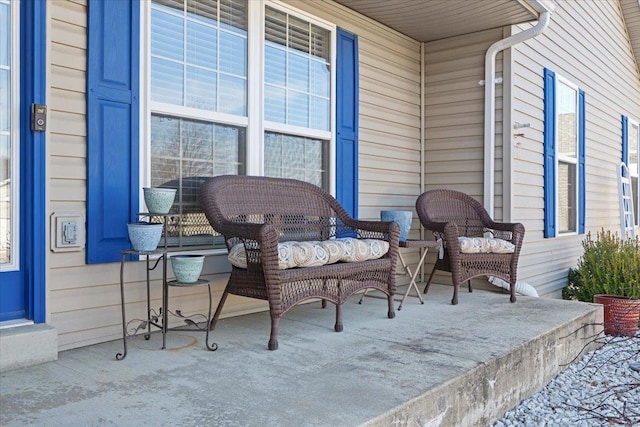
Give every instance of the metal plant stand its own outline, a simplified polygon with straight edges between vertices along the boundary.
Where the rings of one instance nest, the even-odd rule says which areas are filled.
[[[160,329],[162,333],[162,349],[166,349],[166,335],[169,330],[192,331],[206,331],[205,345],[208,350],[215,351],[218,347],[216,343],[209,343],[209,336],[212,306],[211,281],[200,279],[192,283],[183,283],[176,281],[167,281],[167,223],[176,215],[157,215],[146,213],[140,213],[139,216],[156,217],[161,217],[164,225],[163,235],[164,239],[164,247],[150,252],[132,250],[121,250],[120,283],[123,344],[123,353],[118,352],[115,356],[117,360],[122,360],[128,355],[127,338],[137,335],[144,330],[144,338],[149,341],[152,327]],[[127,320],[125,308],[124,269],[127,257],[131,255],[145,257],[146,265],[146,300],[147,304],[146,311],[147,319],[135,319]],[[169,287],[189,287],[207,285],[208,289],[209,303],[207,315],[197,314],[185,316],[179,309],[172,313],[169,309]],[[150,272],[156,269],[161,264],[162,266],[162,305],[157,311],[151,307],[150,282]],[[168,327],[168,314],[184,319],[185,325],[172,328]],[[201,319],[204,326],[200,326],[194,319]],[[152,261],[152,256],[159,256]]]

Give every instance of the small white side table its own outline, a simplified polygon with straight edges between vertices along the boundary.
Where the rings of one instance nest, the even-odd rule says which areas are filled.
[[[417,240],[409,239],[398,243],[400,248],[419,248],[422,252],[420,260],[413,273],[402,256],[402,251],[399,251],[399,258],[404,270],[405,274],[411,279],[406,291],[398,306],[398,310],[401,310],[402,306],[409,294],[412,288],[416,290],[416,295],[423,305],[424,301],[419,290],[416,282],[416,278],[418,274],[423,267],[426,256],[430,248],[440,249],[440,242],[427,240]],[[359,305],[363,302],[364,298],[367,294],[367,290],[365,290],[362,295],[359,301]],[[371,295],[374,297],[379,298],[377,295]]]
[[[424,266],[424,261],[429,250],[431,248],[439,249],[440,245],[438,241],[408,239],[408,240],[399,242],[399,248],[418,248],[422,250],[422,254],[420,259],[413,272],[411,270],[405,261],[402,255],[402,251],[399,251],[399,258],[407,276],[411,278],[410,283],[397,309],[401,310],[402,306],[409,294],[412,288],[416,290],[416,294],[422,305],[424,302],[416,282],[416,278],[420,271]]]

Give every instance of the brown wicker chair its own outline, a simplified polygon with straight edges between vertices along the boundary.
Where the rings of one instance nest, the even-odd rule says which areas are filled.
[[[524,226],[519,223],[498,223],[493,221],[485,209],[477,200],[462,192],[441,189],[428,191],[419,196],[416,202],[416,209],[422,225],[433,232],[435,239],[443,239],[444,257],[437,260],[423,292],[426,293],[436,270],[451,272],[454,289],[454,293],[451,303],[455,305],[458,301],[458,291],[461,284],[467,280],[470,293],[472,291],[471,279],[480,276],[493,276],[504,280],[510,284],[511,303],[516,301],[515,290],[518,260],[525,232]],[[514,253],[460,253],[459,237],[483,237],[487,231],[492,232],[493,237],[509,241],[515,246]]]
[[[274,350],[278,348],[277,336],[280,318],[293,306],[303,301],[316,298],[321,299],[324,308],[327,300],[336,305],[335,331],[339,332],[343,329],[342,316],[342,304],[356,292],[373,287],[388,296],[388,318],[394,318],[395,269],[398,252],[399,227],[395,222],[361,221],[352,219],[334,197],[318,187],[305,182],[289,179],[229,175],[212,178],[201,187],[200,202],[207,218],[213,228],[223,235],[228,249],[243,242],[247,256],[247,269],[233,266],[228,282],[210,325],[213,330],[228,294],[268,300],[271,319],[271,333],[267,348]],[[278,269],[278,243],[286,241],[317,241],[340,237],[351,237],[379,239],[389,241],[389,251],[380,259],[352,262],[343,262],[315,267]]]

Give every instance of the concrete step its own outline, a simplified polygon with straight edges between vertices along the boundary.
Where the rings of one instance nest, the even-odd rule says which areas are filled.
[[[34,365],[57,360],[58,356],[58,335],[56,329],[46,324],[34,324],[25,326],[9,327],[0,329],[0,372],[4,372],[10,370]]]

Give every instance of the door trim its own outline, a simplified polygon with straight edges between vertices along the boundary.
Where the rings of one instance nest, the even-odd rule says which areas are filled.
[[[21,83],[20,97],[21,101],[20,110],[21,160],[22,164],[20,178],[22,191],[21,202],[21,267],[24,271],[27,300],[26,315],[36,323],[46,323],[46,247],[47,243],[46,220],[46,132],[32,132],[30,124],[31,103],[46,104],[46,76],[47,72],[46,53],[46,0],[22,0],[21,5],[21,56],[20,65]]]

